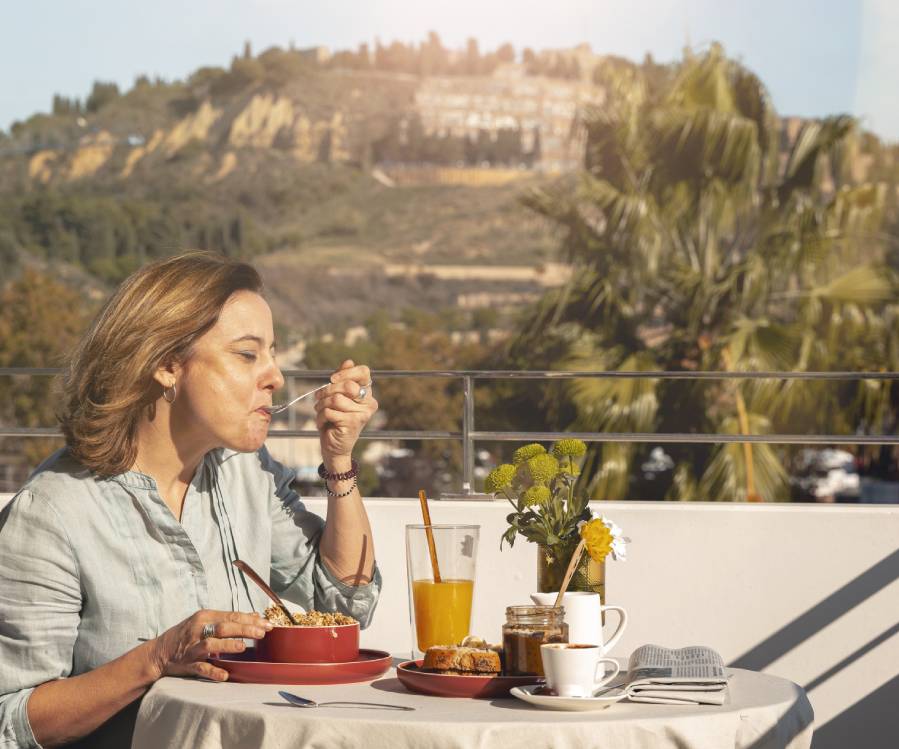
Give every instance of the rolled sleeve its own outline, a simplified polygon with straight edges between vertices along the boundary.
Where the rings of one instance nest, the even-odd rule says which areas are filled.
[[[37,747],[27,716],[27,701],[35,686],[71,674],[72,655],[80,621],[81,595],[77,565],[64,525],[50,503],[37,493],[24,491],[19,493],[0,514],[0,665],[0,747]]]
[[[41,749],[34,736],[27,715],[27,702],[34,688],[29,688],[0,696],[0,740],[0,749]]]
[[[369,583],[356,586],[349,585],[337,579],[324,562],[319,557],[314,572],[315,607],[319,610],[338,610],[358,620],[362,629],[366,628],[371,622],[380,592],[382,581],[380,572],[375,562],[372,578]]]
[[[322,518],[306,509],[299,496],[290,486],[296,473],[275,461],[264,448],[260,452],[263,469],[272,475],[274,482],[274,494],[272,498],[272,538],[271,585],[280,594],[301,604],[306,608],[344,613],[358,620],[363,629],[371,622],[381,588],[381,575],[375,563],[371,582],[354,587],[337,579],[320,557],[319,546],[325,522]]]

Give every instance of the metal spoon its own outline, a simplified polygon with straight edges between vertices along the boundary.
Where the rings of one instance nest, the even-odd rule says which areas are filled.
[[[388,709],[404,711],[414,711],[415,707],[394,705],[380,703],[345,701],[332,701],[319,703],[299,696],[286,691],[279,691],[278,694],[284,699],[293,705],[304,708],[312,708],[325,706],[338,707],[361,707],[367,709]]]
[[[327,387],[332,383],[329,382],[324,384],[295,398],[288,403],[277,406],[268,406],[262,408],[266,411],[270,414],[276,414],[285,410],[298,401],[311,395]]]
[[[295,620],[293,616],[279,597],[250,566],[243,561],[238,559],[231,563],[244,573],[266,593],[270,598],[282,611],[287,616],[289,621],[293,624]]]

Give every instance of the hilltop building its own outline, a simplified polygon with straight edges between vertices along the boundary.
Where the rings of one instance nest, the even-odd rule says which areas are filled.
[[[520,130],[523,149],[533,151],[539,137],[539,154],[533,168],[546,172],[564,172],[579,168],[583,162],[584,136],[577,120],[587,106],[603,104],[606,92],[585,79],[568,80],[528,75],[524,64],[509,63],[499,66],[491,76],[435,76],[424,79],[415,94],[415,106],[426,133],[476,138],[483,130],[494,136],[502,130]]]

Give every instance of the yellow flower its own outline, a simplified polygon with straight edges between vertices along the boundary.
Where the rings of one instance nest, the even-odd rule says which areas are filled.
[[[527,462],[527,468],[534,483],[545,485],[549,483],[559,472],[559,461],[551,455],[544,453],[530,458]]]
[[[580,532],[581,538],[585,540],[587,550],[592,559],[597,562],[603,562],[610,552],[612,548],[613,536],[611,531],[601,519],[597,518],[585,523],[581,526]]]
[[[548,487],[541,485],[536,485],[527,489],[522,495],[522,501],[525,506],[542,505],[550,501],[551,497],[551,493]]]
[[[546,451],[544,447],[538,443],[531,443],[518,448],[513,455],[513,464],[517,466],[535,456],[546,453]]]
[[[502,464],[490,472],[485,480],[485,491],[488,493],[496,493],[510,487],[516,471],[515,467],[509,464]]]
[[[552,453],[560,460],[565,457],[580,457],[584,455],[586,451],[586,445],[582,440],[576,439],[561,439],[552,447]]]

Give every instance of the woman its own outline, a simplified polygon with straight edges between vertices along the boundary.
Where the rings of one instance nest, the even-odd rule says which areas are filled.
[[[271,311],[261,295],[262,281],[251,266],[207,253],[191,253],[146,266],[126,280],[105,306],[73,356],[65,382],[65,406],[61,419],[67,446],[42,464],[0,516],[0,746],[55,746],[81,738],[92,747],[111,738],[127,747],[138,698],[162,675],[195,676],[224,682],[228,674],[205,660],[210,654],[242,652],[245,638],[260,639],[271,626],[258,613],[268,604],[265,596],[230,563],[240,557],[265,576],[276,591],[307,608],[347,613],[368,625],[380,590],[369,523],[356,483],[352,450],[362,429],[376,410],[368,368],[346,360],[317,395],[315,408],[328,495],[327,522],[307,511],[290,485],[293,474],[271,458],[264,446],[271,418],[266,410],[284,381],[275,360]]]

